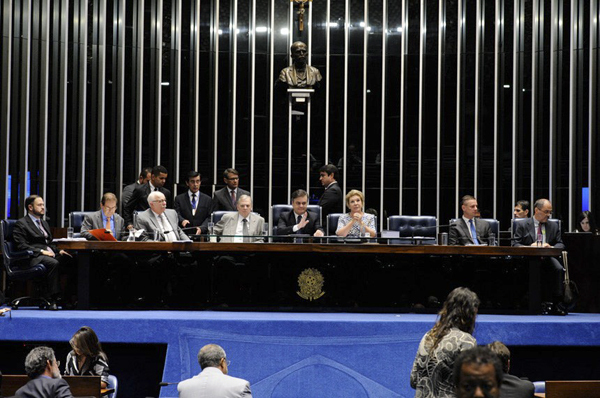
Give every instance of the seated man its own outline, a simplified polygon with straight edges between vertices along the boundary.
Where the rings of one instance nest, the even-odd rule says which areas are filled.
[[[56,302],[60,293],[59,276],[59,268],[67,263],[71,255],[52,244],[53,238],[49,224],[42,218],[45,214],[45,206],[43,198],[37,195],[31,195],[25,199],[25,207],[28,214],[24,217],[18,220],[14,227],[13,238],[18,250],[23,251],[28,250],[33,251],[33,257],[30,261],[30,268],[38,264],[43,264],[47,270],[46,278],[48,282],[48,286],[47,297],[51,303],[50,309],[54,310],[58,308]]]
[[[502,364],[503,373],[504,373],[500,389],[500,398],[533,398],[535,389],[533,383],[527,380],[521,379],[513,375],[509,374],[510,364],[510,350],[502,342],[496,341],[487,345],[490,350],[498,356]]]
[[[189,190],[177,196],[175,199],[174,209],[178,214],[179,220],[179,224],[182,228],[197,227],[196,234],[206,234],[208,231],[208,224],[213,208],[213,203],[211,197],[200,192],[201,180],[201,176],[199,172],[195,171],[190,171],[187,176],[186,184]]]
[[[478,206],[477,199],[470,195],[464,195],[461,200],[461,205],[463,216],[450,226],[449,235],[449,245],[474,245],[487,244],[489,238],[492,232],[489,224],[485,221],[477,217],[478,213]]]
[[[117,240],[120,240],[124,232],[124,221],[122,217],[115,213],[117,206],[117,197],[112,193],[106,193],[102,196],[101,203],[101,209],[94,213],[85,217],[81,227],[81,234],[88,240],[97,240],[89,231],[95,229],[105,229],[106,233],[112,234]]]
[[[538,199],[534,205],[534,216],[525,220],[517,223],[514,233],[513,246],[551,247],[565,249],[561,236],[561,232],[557,223],[547,222],[552,213],[552,205],[550,201],[546,199]],[[556,315],[566,315],[567,311],[562,308],[560,304],[563,294],[563,284],[564,276],[563,271],[563,266],[557,258],[551,257],[544,262],[549,265],[545,267],[541,270],[547,280],[545,286],[549,284],[552,296],[553,305],[549,312]]]
[[[223,242],[264,242],[262,235],[265,221],[260,215],[252,213],[252,199],[247,195],[241,195],[237,201],[237,213],[228,213],[224,214],[220,221],[215,226],[215,235],[227,235],[220,240]],[[234,235],[236,237],[230,237]]]
[[[73,397],[68,384],[61,376],[59,368],[59,362],[56,360],[54,352],[51,348],[42,346],[34,348],[27,356],[25,360],[25,371],[31,380],[16,392],[15,398],[71,398]]]
[[[153,191],[148,196],[147,200],[150,208],[143,212],[137,214],[135,229],[142,229],[145,231],[142,235],[142,240],[147,240],[152,239],[153,232],[158,230],[158,240],[172,242],[178,240],[189,240],[189,238],[179,227],[177,213],[171,209],[167,209],[167,202],[164,194],[159,191]]]
[[[499,398],[500,390],[503,374],[501,364],[499,359],[488,347],[476,347],[462,352],[458,357],[455,362],[453,370],[453,376],[457,398],[474,398],[478,397],[493,398]]]
[[[308,199],[308,195],[306,191],[300,189],[292,192],[292,203],[293,211],[282,213],[279,218],[278,223],[277,235],[305,234],[319,237],[324,235],[323,230],[321,227],[318,215],[307,211]]]
[[[177,387],[179,394],[179,398],[200,398],[229,397],[252,398],[249,381],[238,378],[232,377],[228,375],[228,362],[224,349],[218,345],[214,344],[208,344],[201,348],[198,354],[198,359],[202,372],[192,378],[180,382]]]

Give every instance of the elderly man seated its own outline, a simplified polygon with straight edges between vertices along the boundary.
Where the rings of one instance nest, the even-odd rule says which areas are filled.
[[[226,213],[214,227],[215,234],[225,236],[220,240],[223,242],[243,242],[247,243],[254,242],[263,242],[262,233],[265,223],[264,218],[259,215],[252,212],[252,200],[250,196],[246,195],[241,195],[237,201],[237,213]]]

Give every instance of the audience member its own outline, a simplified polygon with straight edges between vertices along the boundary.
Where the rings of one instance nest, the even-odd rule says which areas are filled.
[[[364,233],[368,233],[372,237],[376,237],[377,233],[375,229],[375,215],[364,213],[364,195],[359,190],[351,190],[346,196],[346,205],[351,211],[339,217],[336,233],[338,236],[347,237],[356,237],[363,236]]]
[[[529,201],[525,200],[519,200],[515,205],[513,214],[515,219],[520,218],[528,218],[529,216],[529,211],[530,205]]]
[[[178,240],[189,240],[189,237],[178,227],[178,217],[175,210],[167,209],[167,201],[163,193],[158,191],[149,193],[147,200],[149,207],[145,212],[138,213],[135,226],[135,230],[142,230],[146,231],[142,235],[142,240],[152,239],[153,232],[158,230],[158,240],[172,242]]]
[[[547,221],[552,213],[552,205],[550,201],[546,199],[538,199],[534,205],[534,216],[524,221],[518,223],[515,229],[513,244],[515,246],[528,246],[551,247],[563,249],[565,248],[561,238],[561,232],[557,223]],[[549,289],[552,296],[553,303],[548,313],[556,315],[566,315],[567,311],[561,306],[563,291],[563,266],[557,258],[553,257],[549,257],[544,262],[547,266],[542,269],[546,280],[544,284]]]
[[[319,180],[325,189],[319,200],[318,205],[321,206],[322,219],[326,220],[328,215],[332,213],[343,212],[343,196],[341,188],[336,180],[339,174],[337,167],[331,164],[323,165],[319,170],[320,176]]]
[[[138,180],[130,184],[125,186],[122,191],[121,198],[121,213],[123,212],[125,204],[128,202],[134,190],[139,186],[146,184],[150,180],[152,171],[152,167],[144,167],[138,176]]]
[[[500,398],[533,398],[535,389],[533,383],[527,380],[521,379],[513,375],[509,374],[510,364],[510,350],[502,342],[496,341],[487,346],[490,350],[498,356],[502,364],[503,376],[500,388]]]
[[[164,188],[164,185],[168,176],[168,171],[164,166],[158,166],[153,167],[150,180],[146,184],[138,186],[133,192],[128,202],[124,204],[123,217],[127,225],[127,229],[133,227],[133,217],[134,211],[142,212],[149,208],[148,199],[149,194],[156,191],[161,192],[165,197],[167,201],[167,207],[171,207],[171,193],[168,189]]]
[[[97,240],[89,231],[95,229],[105,229],[106,232],[111,234],[118,240],[120,240],[124,231],[124,221],[122,217],[115,213],[117,206],[117,197],[112,193],[105,193],[101,199],[100,210],[90,215],[87,215],[84,220],[81,227],[81,234],[88,240]]]
[[[42,346],[34,348],[27,356],[25,360],[25,371],[31,380],[16,392],[15,398],[73,398],[68,383],[61,377],[59,369],[60,363],[56,360],[54,352],[51,348]]]
[[[461,353],[456,360],[453,370],[454,376],[454,383],[456,387],[456,398],[496,398],[500,397],[500,387],[503,377],[502,367],[499,359],[488,347],[475,347]]]
[[[239,172],[232,168],[227,168],[223,174],[223,180],[227,186],[215,192],[213,198],[213,211],[221,210],[228,211],[236,211],[237,207],[237,200],[243,195],[251,196],[249,192],[239,188]]]
[[[201,348],[198,354],[198,361],[202,370],[199,374],[178,384],[179,398],[213,398],[217,397],[238,398],[252,398],[249,382],[245,380],[228,375],[228,366],[230,362],[227,360],[225,351],[219,345],[213,344],[208,344]]]
[[[450,292],[438,315],[438,319],[433,328],[424,335],[420,342],[413,365],[410,378],[410,386],[416,390],[415,398],[434,398],[455,397],[453,378],[453,369],[455,360],[461,352],[476,346],[476,339],[471,335],[474,329],[479,304],[479,300],[476,294],[467,288],[459,287]]]
[[[69,342],[72,349],[67,356],[64,375],[73,376],[101,376],[101,388],[107,388],[108,384],[108,377],[110,372],[108,363],[108,359],[102,348],[96,333],[89,327],[83,326],[72,337]]]
[[[590,232],[594,234],[598,234],[599,232],[595,220],[591,211],[582,211],[578,216],[577,221],[576,232]]]
[[[18,250],[23,251],[28,250],[33,252],[33,257],[30,261],[30,268],[38,264],[42,264],[47,268],[46,278],[48,287],[46,294],[51,304],[49,309],[56,310],[58,307],[56,302],[59,298],[60,292],[60,267],[65,265],[68,262],[71,255],[64,250],[60,250],[52,243],[53,237],[49,225],[43,218],[45,214],[45,206],[43,198],[37,195],[31,195],[25,199],[25,208],[28,214],[24,217],[18,220],[14,227],[13,238]]]
[[[293,192],[291,197],[293,210],[289,212],[282,213],[279,218],[277,231],[277,235],[306,234],[320,237],[324,235],[320,222],[318,214],[307,211],[308,201],[308,195],[306,191],[300,189]]]
[[[207,195],[200,192],[201,180],[201,174],[196,171],[190,171],[187,175],[186,184],[189,189],[176,197],[174,206],[179,218],[179,224],[182,228],[197,227],[196,234],[206,234],[208,231],[208,224],[213,208],[213,203],[211,198]]]
[[[237,201],[237,213],[225,213],[214,228],[216,235],[226,235],[220,240],[223,242],[263,242],[262,234],[265,222],[263,217],[252,212],[252,200],[250,196],[246,195],[241,195]]]
[[[489,238],[492,232],[489,223],[476,216],[479,214],[478,207],[478,203],[476,198],[470,195],[464,195],[461,200],[461,208],[463,213],[462,217],[457,220],[450,226],[449,233],[449,245],[472,245],[487,244]]]

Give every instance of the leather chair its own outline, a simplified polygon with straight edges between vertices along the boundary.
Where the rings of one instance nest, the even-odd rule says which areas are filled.
[[[517,226],[517,223],[529,219],[527,218],[513,218],[512,221],[511,238],[514,238],[514,234]],[[548,219],[549,224],[550,223],[554,223],[558,224],[558,227],[561,232],[562,230],[562,221],[559,219],[555,219],[552,218]]]
[[[215,224],[219,222],[224,215],[228,213],[234,213],[237,211],[227,211],[220,210],[213,212],[211,215],[211,222],[215,223]]]
[[[436,217],[432,216],[413,216],[395,215],[388,218],[388,230],[399,231],[399,238],[411,238],[415,236],[430,237],[435,239],[432,240],[415,241],[414,239],[390,239],[389,244],[416,244],[431,245],[436,243],[435,238],[436,234]]]
[[[96,211],[76,211],[69,213],[69,226],[73,228],[74,233],[73,237],[81,237],[81,227],[84,220],[86,216],[93,214]]]
[[[38,264],[32,267],[29,266],[30,259],[33,257],[33,252],[29,250],[23,251],[18,251],[15,243],[13,240],[13,230],[17,220],[2,220],[0,223],[0,242],[2,249],[2,253],[3,261],[7,276],[8,281],[38,279],[44,277],[47,271],[46,267],[42,264]],[[14,299],[11,303],[12,309],[17,309],[21,302],[27,301],[39,306],[41,308],[45,308],[51,305],[46,299],[40,297],[36,298],[26,296]]]
[[[271,211],[269,219],[270,229],[271,233],[273,236],[277,234],[277,226],[279,218],[282,213],[292,211],[293,209],[292,205],[281,204],[271,206]],[[307,211],[317,214],[320,224],[322,225],[321,211],[321,207],[318,205],[307,205]]]
[[[495,239],[496,245],[499,245],[499,239],[500,225],[498,220],[489,218],[482,218],[480,219],[486,221],[490,225],[491,231],[495,236]],[[451,225],[457,222],[459,219],[454,218],[449,221],[450,226]],[[487,242],[479,242],[482,243],[489,243]]]
[[[108,395],[107,394],[107,398],[117,398],[118,382],[118,381],[117,377],[112,374],[108,376],[108,388],[113,390],[115,391]]]

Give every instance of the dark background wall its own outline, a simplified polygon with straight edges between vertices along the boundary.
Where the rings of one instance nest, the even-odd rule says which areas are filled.
[[[241,171],[241,186],[252,191],[256,209],[266,215],[270,204],[287,202],[290,189],[305,188],[319,196],[318,167],[327,162],[341,165],[344,189],[364,189],[367,205],[387,214],[437,214],[441,224],[458,213],[458,197],[474,192],[485,215],[500,218],[502,230],[508,227],[515,199],[550,198],[566,229],[574,229],[574,219],[581,208],[583,187],[590,187],[591,209],[598,208],[597,175],[600,53],[599,0],[367,0],[316,0],[307,5],[304,32],[298,29],[296,4],[277,0],[222,1],[216,0],[3,0],[0,21],[2,33],[0,99],[0,177],[2,181],[0,216],[18,217],[23,213],[23,200],[29,192],[45,196],[51,225],[62,226],[69,211],[95,209],[103,191],[117,191],[134,180],[141,167],[161,163],[169,169],[168,187],[181,193],[186,172],[194,168],[203,172],[203,191],[211,194],[224,168],[234,166]],[[307,113],[289,132],[286,93],[272,88],[280,69],[289,64],[288,45],[299,39],[309,43],[312,63],[324,76]]]

